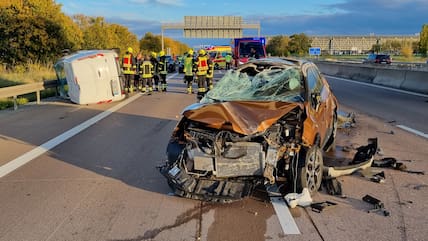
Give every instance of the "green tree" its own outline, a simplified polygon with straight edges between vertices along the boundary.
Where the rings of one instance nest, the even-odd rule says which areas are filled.
[[[279,36],[275,36],[270,39],[269,40],[267,46],[266,45],[267,52],[274,56],[288,56],[289,54],[289,44],[290,40],[288,36],[284,36],[280,35]]]
[[[428,54],[428,24],[424,24],[420,33],[420,38],[419,47],[420,53],[421,53],[425,56],[427,56]]]
[[[158,52],[161,50],[162,46],[161,38],[160,36],[156,36],[150,32],[147,32],[144,36],[139,42],[140,49],[148,53],[149,52]]]
[[[308,36],[303,33],[299,33],[301,34],[295,34],[290,36],[289,49],[290,53],[294,55],[303,56],[307,54],[311,45],[311,41],[308,37]]]
[[[46,62],[53,61],[61,55],[61,51],[66,48],[72,49],[78,47],[81,41],[78,29],[70,19],[61,12],[61,5],[57,4],[51,0],[9,0],[0,7],[0,32],[2,33],[0,37],[0,61],[9,65],[25,64],[29,62]],[[76,31],[72,33],[69,31]]]

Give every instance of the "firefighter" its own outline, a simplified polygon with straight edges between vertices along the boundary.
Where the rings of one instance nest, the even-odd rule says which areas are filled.
[[[229,70],[231,66],[232,58],[232,57],[231,53],[227,53],[225,57],[226,65],[226,70]]]
[[[129,93],[133,93],[134,77],[135,73],[136,61],[133,55],[133,50],[130,46],[128,48],[122,59],[122,67],[125,80],[125,91]]]
[[[136,68],[134,82],[134,88],[137,90],[141,91],[142,89],[142,78],[140,72],[141,74],[141,68],[140,70],[141,65],[144,60],[144,56],[143,56],[142,52],[139,52],[136,58]]]
[[[151,52],[150,56],[150,60],[152,64],[154,69],[154,73],[153,77],[155,89],[157,91],[160,89],[158,88],[159,82],[159,75],[158,66],[157,53],[155,52]]]
[[[161,91],[166,91],[167,89],[166,74],[167,76],[167,64],[165,54],[165,53],[163,50],[159,52],[159,57],[158,68],[160,79],[160,85],[162,86],[158,86],[160,92]]]
[[[188,94],[192,94],[192,85],[194,74],[194,67],[195,61],[193,57],[194,52],[193,51],[191,48],[187,53],[186,57],[184,59],[184,74],[185,72],[184,79],[186,84],[187,82],[187,92]]]
[[[197,98],[200,99],[203,97],[206,91],[206,85],[205,87],[206,78],[208,67],[208,59],[206,55],[206,51],[204,49],[200,49],[198,52],[198,56],[196,60],[196,74],[198,81],[198,89]]]
[[[144,93],[148,93],[146,94],[151,95],[153,91],[153,81],[154,67],[151,61],[149,56],[146,56],[142,62],[140,66],[140,75],[142,78],[142,90],[140,90]]]
[[[208,89],[207,91],[212,89],[213,87],[213,83],[214,67],[215,67],[214,65],[213,58],[208,58],[208,68],[206,78],[206,85]]]

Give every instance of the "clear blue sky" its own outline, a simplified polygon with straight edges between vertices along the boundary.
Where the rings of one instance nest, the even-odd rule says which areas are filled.
[[[423,24],[428,24],[428,0],[291,0],[249,0],[243,1],[237,0],[110,0],[57,0],[56,2],[62,4],[62,10],[68,15],[79,14],[90,16],[103,16],[107,22],[120,24],[126,26],[140,38],[147,32],[151,32],[155,34],[160,34],[160,27],[162,23],[177,22],[183,22],[184,16],[242,16],[245,21],[259,21],[261,25],[261,35],[290,35],[296,33],[304,33],[310,35],[367,35],[371,34],[382,35],[400,34],[411,35],[419,33]],[[165,35],[193,45],[196,41],[182,38],[182,31],[176,31],[166,30]],[[195,40],[201,43],[206,40]],[[226,44],[230,40],[223,40]]]

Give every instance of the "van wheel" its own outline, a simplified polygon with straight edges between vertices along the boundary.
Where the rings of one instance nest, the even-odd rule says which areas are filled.
[[[316,193],[319,189],[321,185],[323,172],[323,158],[321,149],[317,146],[312,146],[314,147],[309,148],[306,153],[304,166],[300,168],[299,175],[300,173],[300,182],[301,186],[300,190],[306,187],[311,194]]]

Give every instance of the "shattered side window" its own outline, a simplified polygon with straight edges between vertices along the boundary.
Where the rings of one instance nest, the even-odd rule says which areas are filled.
[[[201,101],[201,103],[211,103],[219,101],[271,101],[294,102],[303,102],[302,92],[303,88],[302,81],[302,75],[299,69],[292,67],[274,66],[266,67],[262,70],[258,70],[256,66],[251,66],[236,72],[235,70],[227,72],[220,81],[216,84],[215,88],[209,91]]]

